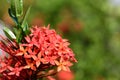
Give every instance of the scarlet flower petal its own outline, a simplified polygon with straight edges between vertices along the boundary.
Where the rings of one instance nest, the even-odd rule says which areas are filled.
[[[40,63],[38,60],[36,63],[37,68],[38,66],[39,68]]]
[[[8,73],[8,75],[14,75],[15,73],[16,72],[12,72]]]

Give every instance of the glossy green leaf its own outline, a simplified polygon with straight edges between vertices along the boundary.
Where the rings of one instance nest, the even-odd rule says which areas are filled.
[[[20,23],[18,22],[18,18],[13,15],[10,8],[8,10],[9,15],[16,24]]]
[[[5,27],[4,28],[4,32],[9,39],[16,39],[16,36],[14,34],[9,28]]]
[[[14,16],[18,17],[22,15],[23,13],[23,0],[11,0],[11,11]]]
[[[21,24],[21,26],[25,34],[28,32],[28,25],[26,20],[29,14],[31,7],[31,5],[26,12],[26,13]]]

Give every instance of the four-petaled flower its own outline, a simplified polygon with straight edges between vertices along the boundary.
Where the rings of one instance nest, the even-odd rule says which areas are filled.
[[[24,68],[22,67],[16,67],[14,68],[9,66],[8,68],[11,72],[8,73],[8,75],[14,75],[19,76],[20,75],[20,71]]]
[[[58,66],[57,70],[58,72],[63,70],[64,71],[69,71],[70,73],[70,71],[69,67],[72,66],[72,65],[73,64],[68,61],[63,61],[61,58],[60,61],[55,61],[56,65]]]

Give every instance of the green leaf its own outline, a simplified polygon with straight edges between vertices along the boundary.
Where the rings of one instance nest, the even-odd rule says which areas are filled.
[[[20,43],[23,37],[22,31],[21,28],[13,28],[13,30],[16,36],[16,40],[19,44]]]
[[[14,16],[18,17],[22,15],[23,13],[23,0],[11,0],[11,11]]]
[[[23,31],[25,34],[26,35],[30,33],[28,24],[26,23],[28,22],[26,22],[23,28]]]
[[[14,34],[9,28],[5,27],[4,28],[3,30],[7,37],[12,40],[12,39],[16,39],[16,36]]]
[[[21,26],[25,34],[28,32],[28,25],[26,20],[29,14],[31,7],[31,5],[26,12],[26,13],[21,24]]]
[[[8,10],[9,15],[17,25],[19,24],[18,19],[18,18],[13,15],[10,8]]]

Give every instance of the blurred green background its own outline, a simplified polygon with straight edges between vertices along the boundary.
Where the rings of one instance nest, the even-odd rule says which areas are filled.
[[[78,62],[79,63],[75,63],[72,69],[75,74],[75,80],[120,80],[120,8],[119,3],[118,5],[119,0],[24,0],[24,6],[25,12],[29,5],[33,5],[31,11],[29,15],[28,21],[31,27],[32,26],[36,26],[34,25],[42,26],[50,24],[52,28],[56,29],[58,32],[60,34],[65,38],[69,39],[70,44],[71,42],[71,47],[76,55]],[[7,12],[9,5],[9,0],[0,0],[0,20],[4,21],[7,24],[12,26],[14,24],[10,18]]]

